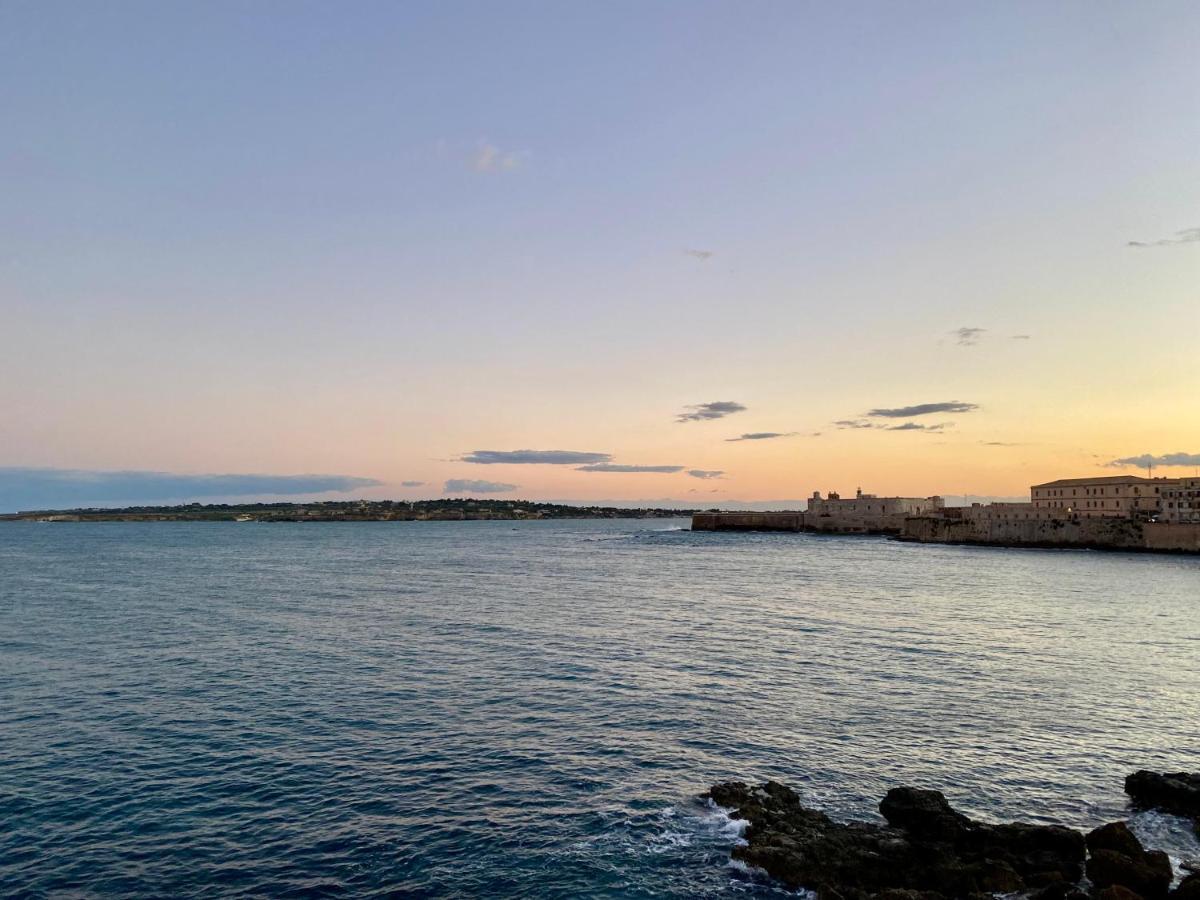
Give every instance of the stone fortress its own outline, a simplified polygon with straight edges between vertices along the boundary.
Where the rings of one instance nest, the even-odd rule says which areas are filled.
[[[1200,553],[1200,478],[1150,478],[1126,475],[1056,480],[1031,486],[1029,502],[1003,502],[956,507],[946,506],[942,497],[881,497],[858,490],[853,498],[814,492],[804,512],[706,512],[693,515],[693,531],[752,530],[799,531],[847,534],[884,534],[906,541],[1014,546],[1110,549]]]

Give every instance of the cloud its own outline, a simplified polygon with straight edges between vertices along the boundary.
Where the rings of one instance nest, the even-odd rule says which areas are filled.
[[[691,469],[686,473],[692,477],[704,480],[721,478],[725,474],[724,470],[709,470]]]
[[[677,415],[677,422],[701,421],[718,419],[738,412],[745,411],[747,407],[738,402],[728,401],[717,401],[694,405],[686,407],[692,412],[685,412]]]
[[[794,436],[796,432],[783,433],[769,432],[753,432],[751,433],[744,433],[738,437],[726,439],[726,442],[752,441],[773,439]]]
[[[472,164],[475,172],[499,172],[518,168],[521,162],[522,154],[514,151],[505,151],[486,140],[481,140],[478,145],[473,157]]]
[[[1159,455],[1145,454],[1138,456],[1113,460],[1105,465],[1112,467],[1138,467],[1145,468],[1149,466],[1175,467],[1200,466],[1200,453],[1175,452]]]
[[[1009,447],[1022,446],[1021,444],[1001,441],[980,441],[979,443],[986,446]]]
[[[685,249],[684,253],[702,261],[706,261],[714,256],[714,251],[698,249]]]
[[[884,430],[895,431],[942,431],[951,423],[942,423],[929,425],[910,422],[904,424],[889,426],[877,426]]]
[[[905,418],[925,415],[935,413],[965,413],[974,411],[980,408],[975,404],[956,401],[929,403],[897,408],[878,408],[870,410],[863,415],[871,417],[898,418]]]
[[[498,464],[522,464],[579,465],[605,463],[611,460],[611,453],[559,450],[542,450],[522,449],[511,451],[475,450],[461,458],[462,462],[485,465]]]
[[[986,331],[986,329],[977,327],[961,327],[949,332],[956,337],[957,344],[961,346],[973,346],[977,344],[982,336]]]
[[[340,475],[192,474],[181,474],[152,471],[104,471],[38,468],[0,467],[0,509],[31,509],[123,504],[137,505],[191,502],[198,498],[317,494],[331,492],[345,492],[382,485],[377,479]]]
[[[1200,242],[1200,228],[1188,228],[1176,232],[1172,238],[1166,238],[1148,242],[1138,241],[1129,241],[1126,246],[1138,248],[1142,248],[1177,245]]]
[[[458,479],[449,479],[444,482],[444,493],[503,493],[517,489],[518,485],[482,480]]]
[[[576,471],[593,472],[626,473],[676,473],[683,470],[684,466],[668,465],[633,465],[609,463],[599,463],[577,467]]]
[[[839,420],[833,423],[838,429],[869,429],[878,427],[871,423],[859,420]]]
[[[402,487],[410,488],[424,486],[425,482],[421,481],[407,480],[400,483]]]
[[[1026,334],[1016,334],[1010,336],[1010,339],[1015,340],[1030,340],[1032,335]]]

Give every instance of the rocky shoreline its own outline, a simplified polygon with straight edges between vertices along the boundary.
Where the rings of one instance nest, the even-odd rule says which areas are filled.
[[[834,821],[820,811],[805,807],[791,788],[770,780],[760,786],[731,781],[713,786],[706,796],[748,823],[744,843],[734,848],[733,858],[762,870],[789,887],[812,890],[820,900],[988,900],[996,894],[1021,895],[1037,900],[1200,900],[1200,871],[1187,872],[1176,886],[1169,857],[1160,850],[1146,850],[1124,822],[1111,822],[1085,834],[1062,826],[1019,823],[991,824],[974,821],[953,809],[940,792],[909,787],[892,788],[879,805],[886,824]],[[1200,774],[1136,772],[1126,780],[1126,790],[1137,808],[1154,808],[1200,820]]]

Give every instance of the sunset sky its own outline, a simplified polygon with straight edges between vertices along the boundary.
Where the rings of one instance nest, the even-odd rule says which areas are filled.
[[[1163,456],[1154,474],[1192,474],[1200,460],[1200,5],[1193,2],[607,3],[67,3],[1,1],[0,23],[0,507],[271,497],[430,498],[448,493],[525,499],[676,499],[689,504],[804,497],[815,491],[1014,496],[1049,478],[1139,471],[1112,461]]]

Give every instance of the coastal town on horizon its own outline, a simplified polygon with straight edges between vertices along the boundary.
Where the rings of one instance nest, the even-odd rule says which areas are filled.
[[[853,497],[814,491],[802,510],[754,511],[722,511],[718,505],[703,511],[689,507],[627,507],[466,498],[421,501],[363,500],[230,504],[191,504],[23,511],[0,516],[0,521],[80,522],[89,521],[235,521],[239,522],[446,521],[691,517],[693,531],[804,531],[824,533],[889,535],[907,541],[1047,547],[1078,547],[1200,553],[1200,476],[1171,478],[1120,475],[1061,479],[1030,486],[1030,500],[950,505],[941,494],[924,497],[878,496],[858,489]]]

